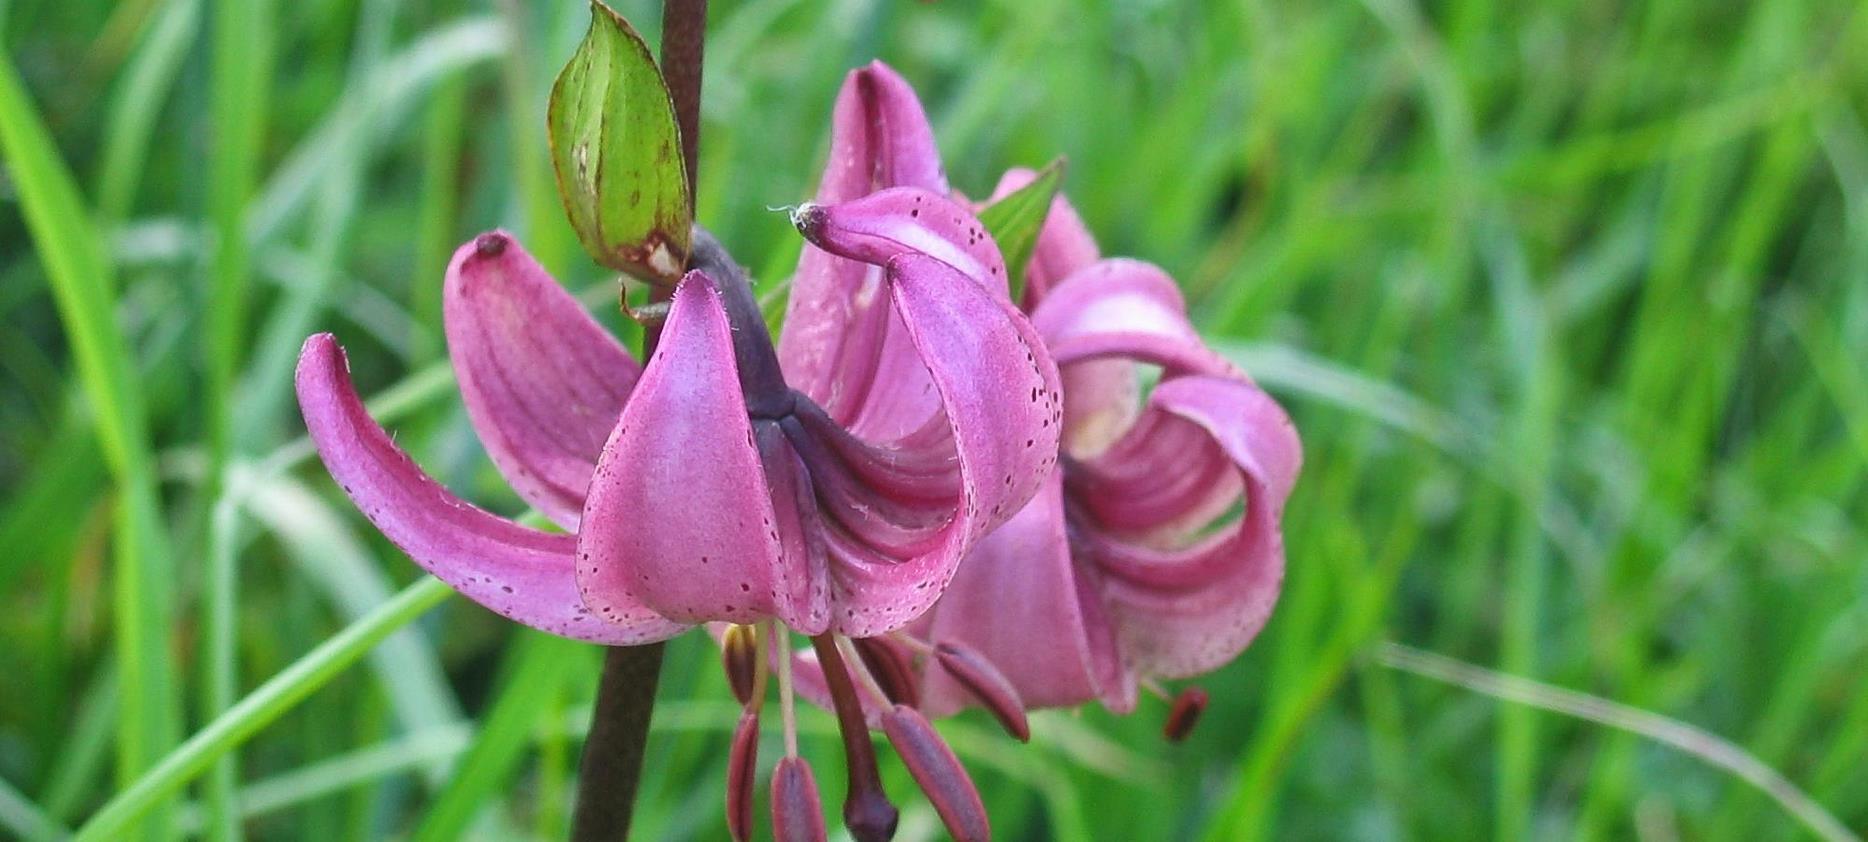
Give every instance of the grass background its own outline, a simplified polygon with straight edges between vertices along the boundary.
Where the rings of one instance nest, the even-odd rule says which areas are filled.
[[[776,207],[808,196],[824,151],[828,111],[842,73],[873,56],[893,62],[924,94],[957,187],[984,194],[1002,168],[1069,156],[1066,188],[1109,252],[1158,261],[1182,282],[1201,327],[1286,402],[1306,436],[1307,468],[1286,516],[1290,574],[1277,615],[1241,660],[1203,681],[1215,700],[1192,742],[1162,745],[1158,702],[1125,719],[1095,709],[1039,717],[1032,747],[1016,747],[974,715],[947,726],[1005,839],[1498,838],[1787,839],[1806,833],[1776,802],[1732,775],[1658,743],[1391,668],[1390,641],[1603,697],[1725,736],[1802,788],[1850,828],[1868,828],[1868,108],[1868,10],[1846,0],[1197,2],[715,0],[707,75],[700,214],[770,288],[788,273],[799,243]],[[562,222],[543,149],[544,92],[588,19],[578,2],[411,0],[14,0],[0,4],[0,152],[0,834],[57,838],[232,703],[417,578],[308,461],[288,382],[304,334],[335,330],[402,444],[452,487],[502,512],[520,509],[479,450],[452,390],[438,327],[440,267],[453,246],[486,227],[507,226],[602,313],[613,295]],[[235,714],[253,736],[137,826],[136,834],[297,839],[560,837],[598,655],[449,599],[296,704]],[[642,839],[718,839],[727,738],[736,714],[707,642],[689,635],[671,646],[642,808]],[[834,803],[841,774],[827,716],[808,716],[806,746]],[[907,839],[938,837],[938,823],[890,760]],[[654,39],[653,4],[619,4]]]

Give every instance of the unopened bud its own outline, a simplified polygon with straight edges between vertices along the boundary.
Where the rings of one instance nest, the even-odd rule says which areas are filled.
[[[942,642],[935,647],[936,657],[943,669],[970,692],[1000,723],[1005,730],[1021,742],[1028,742],[1030,735],[1026,714],[1021,698],[1009,679],[976,650],[950,642]]]
[[[1209,700],[1208,693],[1199,687],[1189,687],[1184,689],[1174,698],[1170,712],[1163,726],[1163,736],[1168,742],[1177,743],[1183,741],[1195,727]]]
[[[990,839],[990,827],[986,812],[976,787],[951,749],[926,719],[915,709],[899,704],[881,716],[883,728],[904,765],[924,792],[956,842],[985,842]]]

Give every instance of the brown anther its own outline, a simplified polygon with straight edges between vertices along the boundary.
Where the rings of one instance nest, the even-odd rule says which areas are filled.
[[[914,670],[912,653],[900,643],[885,637],[853,638],[852,642],[865,667],[891,703],[919,707],[919,682]]]
[[[802,757],[793,756],[782,759],[776,766],[771,783],[773,835],[775,842],[825,842],[827,834],[817,787],[810,766]]]
[[[1208,693],[1199,687],[1187,687],[1178,693],[1174,698],[1170,712],[1163,726],[1163,736],[1168,742],[1179,743],[1189,735],[1196,725],[1209,700]]]
[[[883,729],[905,766],[924,792],[956,842],[986,842],[991,835],[987,814],[976,787],[951,749],[927,720],[915,709],[899,704],[881,716]]]
[[[883,790],[863,710],[851,678],[833,637],[827,632],[811,638],[830,693],[845,748],[848,784],[843,813],[845,824],[857,842],[888,842],[895,831],[899,815]]]
[[[942,668],[973,695],[1000,723],[1005,730],[1021,742],[1028,742],[1030,737],[1029,726],[1022,700],[1010,680],[982,655],[971,648],[944,641],[934,647],[935,656]]]
[[[726,819],[730,835],[735,842],[746,842],[751,834],[757,762],[759,715],[757,709],[747,709],[742,714],[735,730],[729,753],[728,776],[726,791]]]
[[[734,695],[743,707],[752,705],[756,686],[760,652],[758,631],[756,627],[749,625],[733,625],[728,627],[722,638],[722,662]]]

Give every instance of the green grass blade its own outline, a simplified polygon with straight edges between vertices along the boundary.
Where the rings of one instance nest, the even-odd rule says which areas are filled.
[[[215,134],[210,168],[209,225],[215,236],[205,300],[211,302],[202,338],[209,458],[204,494],[210,501],[203,581],[203,711],[210,718],[227,710],[235,700],[237,685],[235,641],[239,587],[234,544],[239,523],[239,509],[227,496],[228,471],[234,448],[234,385],[241,360],[251,259],[244,233],[244,212],[258,178],[272,72],[272,0],[216,0],[213,9],[211,108]],[[239,764],[231,751],[208,774],[205,800],[208,816],[205,836],[223,842],[242,838],[235,798]]]
[[[1636,734],[1676,748],[1733,775],[1762,790],[1820,839],[1830,842],[1860,842],[1860,838],[1788,779],[1733,743],[1689,724],[1597,697],[1494,671],[1389,642],[1380,648],[1378,657],[1383,664],[1406,672],[1459,686],[1494,698],[1583,719]]]
[[[125,67],[111,104],[98,189],[99,216],[110,225],[125,219],[143,178],[156,124],[170,98],[183,63],[199,32],[202,0],[168,0],[152,20],[141,43]]]
[[[115,640],[122,694],[117,742],[119,777],[126,780],[143,771],[175,741],[178,711],[167,648],[170,611],[168,541],[162,517],[143,401],[128,345],[115,320],[111,272],[100,236],[72,178],[33,107],[11,62],[0,58],[0,141],[31,233],[52,288],[95,420],[100,443],[118,487],[113,546],[116,623]]]
[[[111,799],[75,833],[75,842],[121,839],[127,828],[161,801],[204,772],[218,758],[251,737],[354,664],[385,638],[445,601],[454,592],[440,580],[425,576],[365,617],[344,628],[239,701]]]
[[[518,629],[509,649],[503,687],[479,728],[470,748],[411,837],[416,842],[439,842],[461,838],[477,815],[512,787],[511,778],[546,714],[571,668],[590,668],[589,646],[529,629]]]
[[[0,827],[29,842],[50,842],[63,839],[69,835],[70,831],[60,826],[48,816],[47,812],[35,804],[8,781],[0,778]]]

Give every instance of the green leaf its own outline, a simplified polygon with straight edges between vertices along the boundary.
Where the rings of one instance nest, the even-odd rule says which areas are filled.
[[[125,829],[158,803],[204,772],[212,763],[296,706],[314,691],[329,683],[383,640],[446,600],[454,592],[438,579],[425,575],[365,616],[345,627],[247,695],[109,800],[74,835],[73,842],[125,838]]]
[[[1041,170],[1029,184],[1001,198],[981,211],[979,218],[998,244],[1005,262],[1012,300],[1017,301],[1022,297],[1025,284],[1025,269],[1035,249],[1037,239],[1061,183],[1065,166],[1062,158],[1058,158]]]
[[[592,0],[592,23],[582,43],[555,81],[547,109],[552,160],[565,209],[584,248],[598,263],[654,283],[670,283],[679,278],[688,256],[692,210],[672,100],[646,43],[626,20],[598,0]]]

